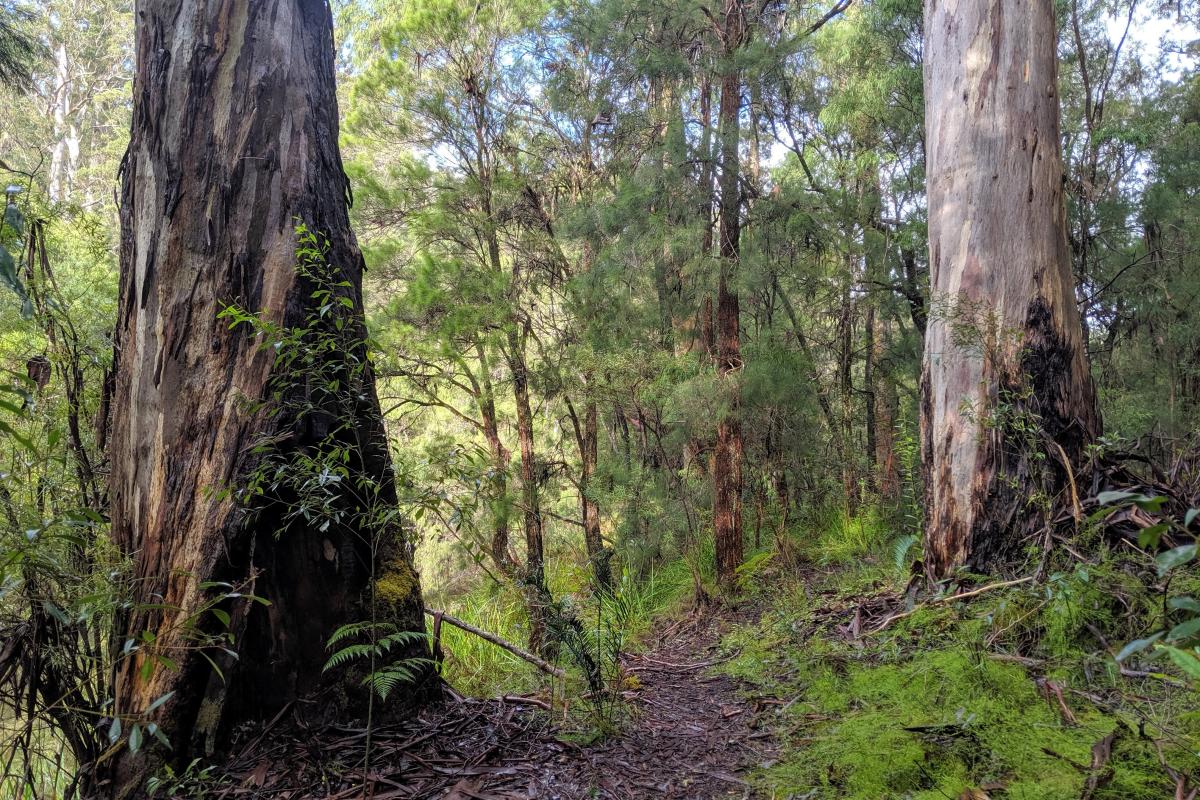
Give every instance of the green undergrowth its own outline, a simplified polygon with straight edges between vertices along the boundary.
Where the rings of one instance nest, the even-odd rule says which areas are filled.
[[[578,619],[585,634],[602,653],[605,642],[619,641],[623,650],[636,649],[653,623],[682,604],[690,592],[692,583],[690,568],[679,558],[642,577],[623,574],[609,597],[594,592],[588,574],[569,561],[556,559],[548,562],[548,580],[553,597],[566,613]],[[547,675],[526,661],[476,636],[444,623],[440,633],[444,656],[443,675],[456,691],[468,696],[485,697],[562,690],[550,686]],[[528,646],[528,618],[522,597],[516,587],[486,579],[474,588],[446,600],[444,611],[522,647]],[[563,647],[556,663],[568,671],[567,695],[579,694],[583,689],[580,670]]]
[[[1067,564],[1043,582],[987,592],[968,602],[924,604],[876,633],[880,620],[907,608],[901,595],[908,579],[892,559],[892,545],[873,518],[859,528],[842,520],[833,530],[807,538],[812,547],[823,549],[830,538],[857,530],[873,532],[846,544],[840,558],[804,561],[794,571],[757,584],[773,586],[757,594],[765,610],[760,621],[733,629],[722,644],[734,657],[719,669],[748,682],[750,694],[778,698],[776,726],[782,753],[759,773],[758,780],[772,797],[882,799],[988,798],[1138,800],[1174,796],[1175,785],[1160,759],[1179,772],[1200,774],[1200,696],[1175,674],[1133,678],[1122,675],[1110,652],[1154,627],[1163,604],[1134,566],[1109,554],[1083,565]],[[1112,757],[1102,769],[1091,771],[1092,747],[1113,733]],[[852,633],[855,609],[861,607],[859,634]],[[1169,668],[1156,661],[1147,671]],[[1097,786],[1085,794],[1089,777]]]

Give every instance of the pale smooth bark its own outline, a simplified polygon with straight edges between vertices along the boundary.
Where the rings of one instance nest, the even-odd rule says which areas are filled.
[[[1100,427],[1082,339],[1067,245],[1062,176],[1054,12],[1052,0],[925,0],[925,75],[930,258],[933,312],[928,319],[922,387],[923,466],[926,472],[926,564],[934,578],[964,564],[976,569],[991,569],[1014,557],[1046,521],[1040,510],[1057,502]]]

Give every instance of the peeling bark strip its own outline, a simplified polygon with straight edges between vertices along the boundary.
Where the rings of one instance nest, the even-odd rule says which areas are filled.
[[[926,480],[926,564],[933,576],[940,577],[959,564],[987,570],[1011,558],[1044,521],[1034,502],[1055,503],[1068,478],[1060,459],[1034,457],[1047,451],[1047,439],[1060,445],[1073,465],[1081,463],[1086,445],[1099,434],[1100,425],[1084,350],[1070,267],[1062,186],[1054,15],[1052,0],[925,0],[925,79],[931,292],[940,310],[929,318],[922,381],[922,451]],[[1033,434],[1016,430],[1032,423]]]
[[[142,673],[146,651],[121,662],[116,677],[116,711],[137,717],[158,697],[175,692],[154,718],[172,741],[174,758],[185,762],[231,724],[271,714],[319,682],[327,638],[337,625],[364,616],[360,603],[368,581],[366,536],[359,530],[278,530],[279,520],[266,513],[248,525],[228,494],[255,468],[252,444],[273,433],[287,433],[283,447],[303,449],[326,435],[316,414],[301,426],[253,408],[267,398],[272,359],[243,328],[231,330],[216,315],[232,302],[290,326],[302,323],[310,313],[311,289],[299,284],[294,270],[297,220],[329,239],[328,260],[350,286],[354,321],[362,325],[362,259],[347,219],[349,187],[339,156],[331,13],[324,0],[139,0],[136,5],[136,69],[131,141],[123,168],[121,267],[113,411],[110,439],[113,538],[134,563],[137,603],[156,607],[135,609],[126,623],[127,637],[154,632],[157,649],[179,666]],[[224,682],[181,633],[180,625],[207,598],[200,582],[224,580],[271,601],[270,608],[248,602],[229,608],[240,659],[223,658]],[[396,494],[372,375],[368,374],[357,430],[358,469],[381,484],[385,501]],[[403,628],[423,630],[419,584],[402,553],[387,567],[399,573],[394,621]],[[209,633],[222,630],[211,613],[196,621]],[[137,765],[117,768],[120,782],[136,777]]]

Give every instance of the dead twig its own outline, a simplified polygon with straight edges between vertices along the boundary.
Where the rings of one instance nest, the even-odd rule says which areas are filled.
[[[863,635],[870,636],[881,632],[897,620],[910,616],[924,608],[962,600],[998,589],[1027,583],[1034,580],[1034,576],[1028,576],[1018,579],[990,584],[970,591],[933,599],[906,612],[894,615],[884,620],[880,625]]]

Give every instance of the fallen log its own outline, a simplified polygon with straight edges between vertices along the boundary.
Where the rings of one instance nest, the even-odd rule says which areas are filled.
[[[564,670],[553,665],[541,658],[501,638],[442,611],[425,607],[424,612],[435,620],[435,630],[440,630],[440,622],[444,622],[481,638],[532,664],[545,672],[561,679],[565,679],[566,675]],[[441,642],[436,642],[439,647]]]

